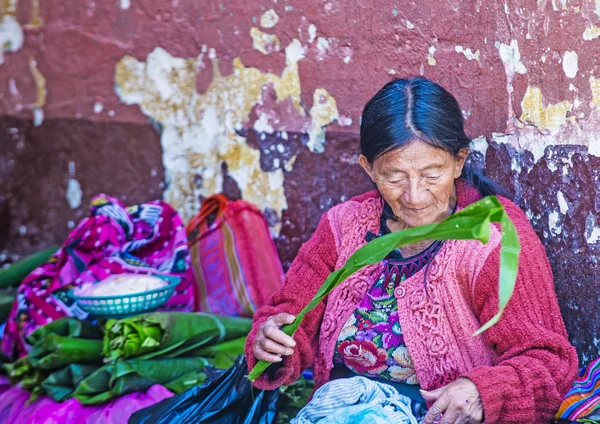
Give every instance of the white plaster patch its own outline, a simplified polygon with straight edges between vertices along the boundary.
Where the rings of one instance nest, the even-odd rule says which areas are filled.
[[[501,59],[508,71],[516,72],[520,74],[524,74],[528,71],[523,63],[522,63],[517,40],[512,40],[510,45],[498,42],[496,43],[496,47],[498,48]]]
[[[285,49],[286,55],[286,65],[294,64],[298,63],[302,59],[305,57],[305,49],[302,45],[298,40],[294,39]]]
[[[317,31],[317,27],[314,24],[310,24],[308,28],[309,39],[308,40],[309,43],[313,43],[316,38]]]
[[[269,118],[267,114],[266,113],[262,113],[259,118],[255,122],[253,128],[257,131],[261,133],[266,133],[271,134],[275,131],[274,130],[273,126],[269,123]]]
[[[484,159],[486,157],[487,151],[489,145],[485,136],[480,136],[480,137],[473,139],[470,146],[471,150],[478,152],[483,155]]]
[[[549,228],[552,234],[555,235],[559,235],[562,233],[562,229],[560,223],[560,216],[558,212],[559,211],[552,211],[549,215]]]
[[[586,28],[583,34],[583,39],[587,41],[590,41],[600,37],[600,27],[596,26],[592,26],[587,28]]]
[[[322,37],[318,37],[317,42],[317,50],[318,48],[317,60],[322,61],[324,60],[329,49],[331,44],[330,39],[329,39]]]
[[[40,107],[34,107],[33,110],[33,120],[34,126],[38,127],[42,125],[44,121],[44,113],[42,108]]]
[[[120,0],[120,8],[124,10],[129,9],[131,5],[131,1],[129,0]]]
[[[437,63],[435,57],[434,59],[435,50],[436,52],[435,46],[429,46],[428,53],[428,64],[432,66],[435,66],[436,64]]]
[[[103,106],[100,102],[96,102],[94,105],[93,110],[95,114],[101,114],[104,108]]]
[[[578,66],[578,54],[574,51],[566,51],[563,56],[562,67],[563,65],[563,70],[568,78],[575,78],[579,69]]]
[[[76,209],[81,206],[82,198],[83,195],[81,186],[77,179],[75,179],[75,163],[71,160],[68,165],[69,169],[69,177],[66,194],[66,199],[71,209]]]
[[[462,46],[456,46],[454,50],[458,53],[462,53],[469,61],[474,60],[475,60],[480,63],[480,51],[478,50],[474,52],[469,48],[465,48]]]
[[[276,12],[272,9],[270,9],[263,14],[260,19],[260,23],[263,28],[273,28],[279,21],[279,17]]]
[[[569,208],[568,203],[565,198],[564,195],[561,191],[557,191],[557,198],[559,206],[560,212],[562,215],[566,214]]]
[[[23,29],[15,17],[9,14],[5,15],[0,23],[0,65],[4,63],[4,52],[16,52],[22,47],[24,38]]]

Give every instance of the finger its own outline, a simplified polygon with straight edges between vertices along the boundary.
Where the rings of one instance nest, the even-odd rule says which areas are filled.
[[[296,343],[293,339],[278,328],[274,325],[265,325],[263,332],[265,337],[274,341],[280,344],[285,345],[289,347],[295,347]]]
[[[460,412],[457,409],[452,406],[454,405],[449,405],[445,412],[444,412],[440,421],[440,424],[457,424],[459,421],[458,421],[461,416]]]
[[[281,362],[282,358],[274,354],[265,351],[261,348],[258,346],[253,347],[253,352],[256,359],[272,363]]]
[[[295,318],[295,316],[290,314],[285,313],[281,313],[271,317],[276,325],[279,327],[285,324],[290,324],[294,322]]]
[[[450,400],[449,396],[447,394],[443,394],[432,406],[427,413],[423,422],[425,424],[433,424],[439,416],[444,414],[444,413],[448,407]],[[439,422],[441,421],[437,420]]]
[[[449,385],[445,385],[437,389],[429,391],[424,390],[420,390],[421,393],[425,400],[433,402],[439,398],[447,389]]]
[[[269,339],[264,339],[259,343],[259,347],[265,351],[278,355],[284,355],[288,356],[292,355],[294,351],[288,347],[275,342]]]

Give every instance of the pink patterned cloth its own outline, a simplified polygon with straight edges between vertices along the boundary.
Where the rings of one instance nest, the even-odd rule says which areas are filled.
[[[106,404],[95,406],[82,406],[77,399],[70,399],[62,403],[58,403],[47,397],[41,397],[30,405],[26,404],[30,397],[30,393],[16,386],[11,387],[7,377],[0,377],[0,424],[53,424],[57,423],[64,424],[93,424],[97,423],[110,424],[125,424],[133,413],[172,396],[172,392],[159,385],[155,385],[143,393],[134,393],[125,395]]]
[[[126,208],[118,199],[100,194],[92,200],[90,217],[81,221],[77,228],[73,230],[64,244],[49,261],[32,272],[21,284],[7,324],[2,342],[2,351],[10,357],[24,356],[29,348],[26,342],[27,336],[38,327],[65,316],[74,316],[84,320],[87,316],[67,294],[69,290],[84,283],[101,280],[112,274],[131,273],[178,276],[183,279],[165,306],[166,310],[193,311],[194,300],[193,279],[190,267],[190,260],[185,229],[180,217],[172,207],[160,200]]]

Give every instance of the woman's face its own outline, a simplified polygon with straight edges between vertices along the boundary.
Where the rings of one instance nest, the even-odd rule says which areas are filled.
[[[371,165],[362,154],[358,160],[377,186],[382,196],[390,206],[400,222],[409,227],[413,227],[430,224],[441,220],[447,216],[450,208],[454,206],[456,198],[454,180],[460,176],[469,150],[464,148],[457,157],[450,153],[417,139],[404,147],[392,150],[379,157]]]

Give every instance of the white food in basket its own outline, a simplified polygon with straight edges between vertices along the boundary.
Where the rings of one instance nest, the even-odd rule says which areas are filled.
[[[76,295],[81,296],[97,297],[104,296],[117,296],[133,294],[162,288],[168,286],[168,282],[157,277],[149,275],[127,274],[119,274],[110,276],[103,280],[95,284],[85,284],[75,291]]]

